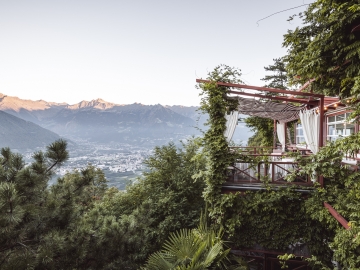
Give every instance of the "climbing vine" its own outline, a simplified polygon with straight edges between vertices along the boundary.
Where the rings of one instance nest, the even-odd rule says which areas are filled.
[[[224,182],[228,166],[234,162],[235,158],[234,154],[230,153],[224,133],[226,129],[226,123],[225,114],[229,113],[235,109],[238,102],[234,99],[227,98],[228,87],[218,86],[215,82],[237,83],[241,83],[240,77],[242,71],[225,65],[221,65],[216,67],[213,71],[209,73],[207,79],[211,83],[203,83],[198,86],[202,91],[201,110],[208,114],[209,118],[207,124],[209,128],[204,136],[204,150],[208,158],[206,177],[205,177],[207,186],[204,192],[204,197],[208,205],[209,214],[217,224],[221,224],[226,208],[231,206],[231,196],[226,196],[221,194],[221,184]]]
[[[310,258],[304,257],[314,269],[333,269],[332,261],[335,260],[345,267],[352,269],[360,268],[360,189],[360,173],[343,164],[342,160],[345,155],[354,155],[359,151],[360,139],[360,133],[333,142],[322,148],[317,154],[307,158],[295,155],[300,167],[300,173],[311,175],[322,175],[326,178],[324,187],[316,186],[304,193],[299,193],[294,184],[274,190],[264,178],[262,191],[251,191],[241,194],[221,194],[221,186],[226,180],[227,168],[233,164],[235,160],[257,163],[259,159],[230,151],[224,133],[226,126],[225,114],[230,112],[236,108],[236,100],[227,97],[228,88],[215,84],[218,82],[239,83],[241,74],[239,70],[222,65],[215,68],[208,76],[209,83],[203,83],[199,85],[202,96],[201,109],[209,115],[208,123],[209,128],[204,135],[204,150],[208,159],[207,167],[205,172],[206,186],[204,193],[204,197],[207,203],[210,216],[215,223],[223,225],[226,231],[227,240],[231,241],[236,248],[250,248],[259,247],[284,252],[292,248],[308,249],[307,254],[311,254]],[[350,222],[351,230],[345,230],[323,206],[323,202],[328,202],[346,219]]]

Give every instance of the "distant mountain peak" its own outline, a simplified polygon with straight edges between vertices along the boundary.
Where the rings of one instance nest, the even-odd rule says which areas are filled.
[[[116,104],[102,100],[104,99],[99,98],[98,99],[87,101],[84,100],[76,104],[66,106],[67,109],[74,110],[88,108],[93,108],[102,110],[109,109],[115,106],[117,106],[117,104]]]
[[[47,102],[43,100],[34,101],[32,100],[28,100],[17,98],[19,97],[10,96],[0,93],[0,110],[7,111],[13,111],[18,112],[23,109],[30,111],[40,110],[44,110],[48,109],[53,106],[63,106],[67,104],[63,103]]]
[[[96,102],[107,103],[106,101],[100,98],[98,98],[95,100]]]

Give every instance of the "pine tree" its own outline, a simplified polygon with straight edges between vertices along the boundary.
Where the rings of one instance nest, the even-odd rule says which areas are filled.
[[[250,116],[245,119],[246,126],[252,128],[250,129],[256,133],[248,139],[248,146],[272,146],[274,134],[273,133],[274,128],[274,124],[272,119],[258,117],[256,116]],[[273,59],[274,63],[264,68],[267,72],[268,71],[273,73],[265,76],[262,80],[266,82],[265,87],[276,88],[286,90],[288,90],[288,80],[284,62],[282,57]]]
[[[55,169],[63,164],[68,158],[65,141],[60,140],[50,145],[45,152],[37,152],[33,155],[34,161],[26,166],[21,156],[13,153],[7,148],[1,150],[0,168],[0,269],[138,269],[145,261],[149,254],[158,250],[170,233],[182,228],[196,227],[201,211],[204,207],[204,200],[202,194],[204,188],[201,173],[194,179],[195,174],[205,170],[205,160],[200,151],[200,144],[195,140],[190,140],[180,149],[173,144],[155,148],[154,155],[147,160],[148,170],[141,179],[128,188],[127,192],[107,187],[103,171],[90,166],[78,171],[69,172],[65,176],[58,178],[54,185],[48,187],[48,182],[54,175]]]

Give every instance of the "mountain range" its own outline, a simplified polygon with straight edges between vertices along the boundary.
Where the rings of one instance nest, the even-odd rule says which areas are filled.
[[[200,131],[196,127],[203,128],[206,117],[197,111],[198,107],[152,105],[145,105],[138,103],[124,105],[112,103],[99,99],[88,101],[82,101],[73,105],[62,103],[49,102],[41,100],[34,101],[30,100],[25,100],[15,97],[0,94],[0,110],[26,121],[29,121],[63,137],[76,141],[78,139],[104,143],[121,142],[125,142],[133,144],[145,144],[149,141],[154,140],[161,140],[165,141],[182,139],[188,136],[200,134]]]
[[[57,134],[31,122],[19,118],[2,111],[0,111],[0,148],[6,147],[10,147],[12,150],[17,149],[34,149],[38,147],[42,147],[51,143],[60,138]]]

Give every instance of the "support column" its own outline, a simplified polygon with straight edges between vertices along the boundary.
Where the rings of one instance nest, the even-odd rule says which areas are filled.
[[[324,96],[320,98],[320,103],[319,107],[320,119],[319,142],[319,148],[322,147],[323,147],[324,143],[324,137],[323,139],[324,131],[323,133],[324,125],[324,105]]]
[[[323,139],[324,133],[324,118],[325,120],[324,113],[324,97],[323,95],[320,99],[320,103],[319,108],[320,117],[319,138],[319,149],[324,146],[324,137]],[[319,182],[322,188],[324,185],[324,179],[322,175],[320,175],[319,178]]]
[[[285,143],[284,149],[286,150],[287,135],[287,124],[285,121],[284,125],[284,129]]]
[[[277,131],[277,122],[278,121],[274,120],[274,124],[273,137],[273,149],[276,149],[276,141],[277,137],[276,139]]]

